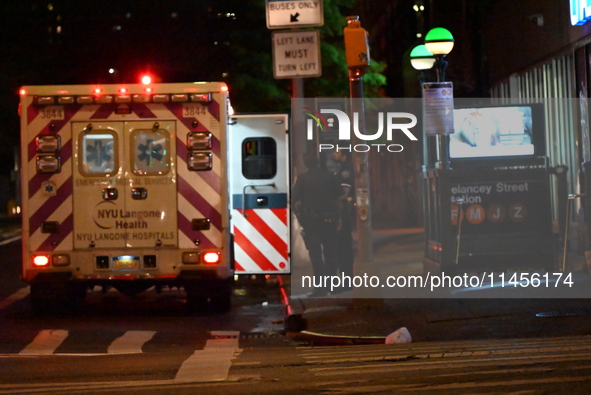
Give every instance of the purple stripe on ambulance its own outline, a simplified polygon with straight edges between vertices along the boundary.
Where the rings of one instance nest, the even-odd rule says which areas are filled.
[[[212,171],[204,171],[193,173],[200,177],[219,195],[221,194],[221,181],[219,176]],[[177,155],[178,161],[176,162],[180,165],[183,165],[187,159],[188,153],[189,152],[186,145],[186,142],[179,138],[177,138]]]
[[[218,229],[222,230],[222,220],[221,213],[213,206],[200,194],[194,189],[189,184],[184,178],[178,176],[178,192],[194,207],[206,218],[209,218],[212,226],[214,226]]]
[[[32,235],[40,228],[43,222],[47,220],[52,213],[67,199],[72,195],[72,179],[71,177],[59,187],[55,196],[50,196],[40,208],[30,216],[29,223],[29,233]]]
[[[167,103],[166,107],[188,130],[192,131],[201,132],[205,132],[209,131],[212,132],[212,151],[214,155],[220,157],[221,149],[221,144],[219,139],[216,135],[216,131],[211,131],[206,128],[202,123],[197,121],[195,117],[183,117],[183,105],[180,103]],[[186,144],[187,136],[179,133],[178,138],[183,141],[186,149]],[[193,122],[197,122],[197,127],[193,126]]]
[[[108,104],[104,104],[106,105],[101,105],[92,115],[89,119],[106,119],[114,112],[117,107],[116,105]]]
[[[39,191],[42,186],[44,182],[48,181],[54,174],[50,174],[36,173],[29,181],[29,198],[32,198]],[[69,161],[71,157],[72,153],[72,144],[71,140],[67,140],[69,141],[61,148],[59,157],[61,161],[62,168],[69,165]]]
[[[131,108],[134,113],[141,119],[146,118],[158,118],[148,107],[147,105],[140,103],[134,103]]]
[[[220,121],[220,104],[214,100],[208,105],[207,106],[209,113],[215,118],[219,121]]]
[[[73,216],[71,213],[65,220],[60,223],[59,228],[59,233],[55,234],[50,234],[37,249],[43,251],[52,251],[67,237],[72,233],[73,229]]]
[[[191,221],[179,212],[178,219],[178,230],[182,233],[187,237],[194,242],[198,242],[197,246],[201,248],[219,248],[222,246],[217,246],[210,240],[207,237],[203,232],[199,231],[193,230],[191,225]]]
[[[37,156],[36,145],[36,137],[44,135],[57,134],[59,135],[64,127],[69,127],[71,119],[73,118],[77,111],[79,111],[82,106],[80,105],[75,105],[71,106],[66,106],[64,110],[64,120],[49,120],[45,126],[40,131],[37,136],[31,136],[28,138],[32,137],[27,146],[28,156],[29,161],[33,160]],[[68,131],[63,133],[70,133],[69,129]]]

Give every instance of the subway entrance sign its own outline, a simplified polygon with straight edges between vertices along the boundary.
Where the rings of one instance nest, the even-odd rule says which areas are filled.
[[[456,102],[453,113],[455,130],[449,136],[450,169],[436,168],[426,171],[425,188],[425,213],[428,220],[425,229],[426,239],[424,265],[425,272],[449,271],[503,271],[509,269],[536,268],[551,270],[556,268],[555,239],[552,228],[552,205],[548,159],[546,155],[544,109],[542,103],[526,103],[476,106],[470,101],[466,104]]]
[[[552,228],[549,176],[546,158],[531,158],[491,163],[483,160],[479,163],[469,162],[455,162],[450,184],[452,207],[451,211],[453,232],[458,236],[457,262],[458,268],[496,270],[521,267],[539,267],[550,269],[554,267],[555,255]]]

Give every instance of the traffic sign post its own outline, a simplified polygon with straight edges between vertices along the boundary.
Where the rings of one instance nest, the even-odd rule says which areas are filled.
[[[272,36],[273,46],[274,75],[275,79],[290,78],[317,77],[321,75],[320,53],[319,32],[316,30],[296,30],[292,31],[275,31]]]
[[[266,9],[267,25],[268,29],[296,28],[301,27],[322,26],[324,21],[323,16],[323,5],[322,0],[267,0]]]

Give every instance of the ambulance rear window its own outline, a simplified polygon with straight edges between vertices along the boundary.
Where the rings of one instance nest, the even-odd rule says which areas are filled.
[[[81,152],[80,169],[81,174],[88,176],[98,176],[113,175],[117,170],[115,166],[116,162],[116,154],[115,150],[116,144],[116,134],[105,132],[95,133],[84,134],[80,136],[80,148]]]
[[[260,138],[248,138],[243,141],[242,148],[242,172],[245,178],[250,179],[271,179],[276,175],[277,165],[277,153],[275,139],[268,137],[262,137]]]
[[[132,169],[134,174],[139,175],[163,175],[168,173],[170,169],[170,134],[165,130],[137,130],[132,133],[131,138],[131,143],[133,151],[132,160]]]

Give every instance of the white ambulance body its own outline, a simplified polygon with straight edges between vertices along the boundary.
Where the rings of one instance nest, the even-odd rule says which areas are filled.
[[[22,278],[31,284],[31,298],[35,307],[44,307],[49,303],[68,303],[94,285],[111,286],[130,296],[153,286],[183,286],[190,307],[201,309],[208,303],[220,310],[230,309],[233,274],[289,272],[289,240],[277,222],[287,225],[287,202],[279,210],[275,204],[278,188],[287,188],[287,168],[280,164],[272,177],[269,171],[244,173],[238,167],[255,162],[266,163],[262,144],[281,137],[275,157],[287,159],[286,133],[287,123],[285,119],[280,136],[243,132],[239,143],[229,139],[231,123],[241,125],[241,118],[230,119],[227,86],[222,83],[188,83],[184,84],[128,84],[116,85],[26,86],[21,89],[21,128],[23,248]],[[245,181],[239,200],[230,194],[230,183],[237,189]],[[256,237],[274,240],[275,252],[264,251],[268,244]],[[236,236],[232,236],[232,215],[243,217],[235,224]],[[242,242],[235,249],[232,239]],[[240,258],[234,264],[234,250]],[[277,241],[284,236],[285,247]],[[267,188],[256,184],[271,184]]]
[[[232,232],[234,240],[235,269],[237,273],[256,274],[260,273],[271,274],[289,273],[290,236],[289,190],[288,117],[286,114],[234,115],[231,120],[230,157],[230,188],[232,213]]]

